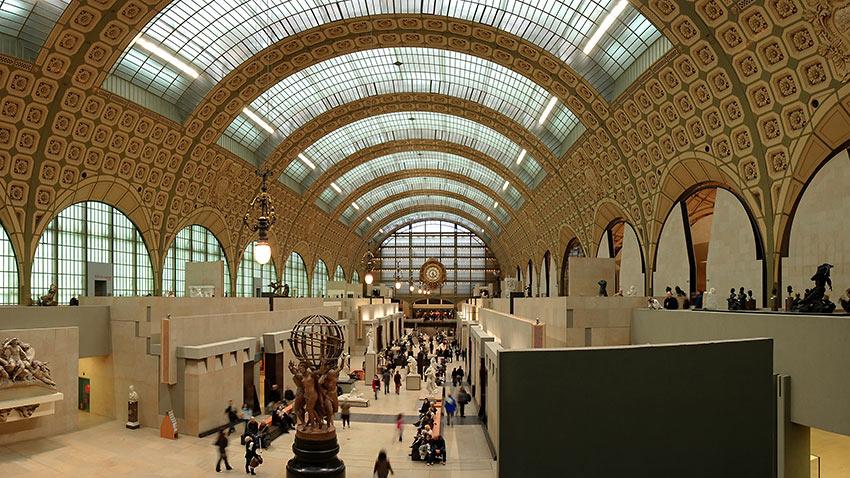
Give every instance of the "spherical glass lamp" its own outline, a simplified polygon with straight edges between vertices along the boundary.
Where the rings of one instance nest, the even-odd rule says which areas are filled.
[[[395,284],[395,288],[396,290],[400,290],[402,285],[400,281],[396,281]]]
[[[268,241],[260,240],[255,243],[253,252],[255,260],[258,264],[263,265],[267,264],[271,258],[271,249]]]
[[[409,292],[412,293],[413,293],[415,289],[413,285],[410,285],[409,288]]]
[[[365,276],[364,278],[365,282],[367,285],[371,285],[373,283],[374,279],[374,278],[371,272],[368,272]]]

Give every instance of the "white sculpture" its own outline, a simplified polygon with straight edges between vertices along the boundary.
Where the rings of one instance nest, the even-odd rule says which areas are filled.
[[[340,366],[343,368],[343,372],[346,376],[351,373],[350,372],[350,354],[344,352],[341,356],[342,365]]]
[[[433,360],[432,359],[432,364],[427,368],[425,372],[426,382],[426,387],[424,393],[424,397],[431,397],[436,395],[437,393],[436,376],[437,370]]]
[[[703,309],[721,309],[719,302],[725,302],[725,298],[718,297],[716,293],[716,289],[713,287],[704,293],[703,300]]]
[[[636,296],[636,289],[634,285],[631,285],[627,293],[627,296],[632,297]]]
[[[134,385],[130,384],[129,387],[128,401],[131,402],[138,402],[139,397],[138,396],[137,392],[135,390]]]
[[[411,355],[409,355],[407,361],[407,375],[413,376],[417,375],[417,370],[418,368],[416,359]]]
[[[648,308],[651,310],[657,310],[661,309],[661,305],[658,300],[653,297],[649,297],[648,300]]]
[[[34,382],[39,381],[52,387],[56,385],[50,376],[50,371],[46,363],[35,359],[35,350],[29,344],[22,342],[16,338],[5,339],[0,348],[0,388],[8,387],[23,382]]]
[[[373,335],[371,327],[367,333],[366,342],[367,340],[367,349],[366,353],[368,354],[372,354],[376,353],[374,348]]]

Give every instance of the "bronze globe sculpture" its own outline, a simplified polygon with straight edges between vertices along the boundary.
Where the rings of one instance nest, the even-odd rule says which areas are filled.
[[[292,448],[295,455],[287,464],[287,478],[306,477],[345,478],[345,465],[337,456],[339,448],[333,423],[334,414],[338,411],[337,386],[338,376],[341,370],[340,359],[345,341],[342,329],[332,318],[322,315],[311,315],[301,319],[292,329],[288,342],[298,363],[288,362],[296,387],[296,398],[291,407],[297,421],[295,441]]]

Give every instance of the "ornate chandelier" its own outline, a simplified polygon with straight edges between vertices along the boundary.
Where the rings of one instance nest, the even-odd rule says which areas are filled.
[[[267,181],[268,171],[262,172],[257,171],[262,177],[261,190],[252,200],[246,213],[243,218],[243,225],[247,230],[258,233],[258,239],[254,247],[254,257],[257,263],[264,265],[268,263],[271,258],[271,249],[268,240],[268,232],[276,221],[276,217],[270,196],[267,191]],[[256,220],[252,217],[256,213]]]
[[[369,247],[364,255],[361,262],[366,272],[364,280],[367,285],[371,285],[374,281],[374,277],[372,273],[375,267],[375,259],[374,254],[371,250],[371,243]]]

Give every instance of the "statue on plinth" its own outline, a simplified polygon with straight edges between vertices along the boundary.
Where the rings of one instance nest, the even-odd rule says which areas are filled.
[[[437,371],[436,367],[434,363],[433,363],[426,369],[425,374],[426,380],[425,389],[423,393],[423,397],[431,397],[436,395],[437,393],[436,377]]]
[[[845,295],[849,298],[847,299],[843,298],[845,297],[839,298],[839,302],[844,310],[849,313],[850,313],[850,288],[849,288],[845,291]]]
[[[373,332],[371,328],[370,328],[366,335],[367,347],[366,354],[372,354],[376,353],[374,347],[374,341]]]
[[[297,421],[295,441],[292,448],[295,455],[286,466],[288,478],[313,477],[341,478],[345,476],[345,464],[336,456],[339,450],[333,418],[338,409],[337,384],[338,376],[342,368],[340,361],[343,352],[344,338],[342,328],[332,318],[321,315],[311,315],[300,320],[293,328],[288,342],[298,363],[289,362],[289,367],[297,388],[293,409]]]
[[[38,305],[43,306],[57,306],[58,304],[56,298],[58,293],[58,289],[56,284],[51,284],[47,293],[39,297]]]
[[[140,424],[138,418],[138,400],[139,398],[137,393],[135,390],[134,385],[129,385],[128,404],[128,420],[126,424],[126,428],[131,429],[136,429],[140,428]]]
[[[407,375],[418,375],[417,370],[417,360],[411,355],[409,356],[408,356],[406,365],[407,367]]]
[[[832,291],[832,285],[830,277],[830,270],[834,265],[825,263],[817,267],[816,273],[812,276],[811,280],[815,282],[815,288],[808,290],[802,300],[792,305],[792,311],[799,312],[824,312],[828,313],[834,310],[835,306],[825,294],[827,285]]]
[[[717,298],[715,295],[716,293],[716,289],[712,287],[707,291],[703,295],[703,309],[712,309],[716,308],[715,302]]]
[[[47,363],[35,359],[35,349],[27,343],[21,341],[17,338],[7,338],[0,346],[0,390],[35,386],[55,390],[56,383],[50,378],[50,370]],[[34,404],[0,410],[0,423],[5,422],[13,409],[23,418],[30,418],[40,404]]]
[[[637,295],[635,286],[633,285],[631,285],[626,295],[629,297],[634,297]]]
[[[730,295],[728,299],[727,297],[728,310],[741,310],[741,305],[737,297],[734,287],[730,289]]]
[[[599,290],[598,295],[601,297],[606,297],[608,296],[607,291],[607,281],[603,279],[596,282],[599,286]]]

